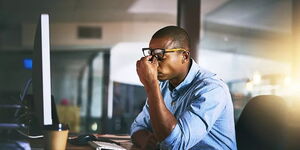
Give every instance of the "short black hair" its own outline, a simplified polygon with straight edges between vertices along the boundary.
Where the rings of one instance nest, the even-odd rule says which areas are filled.
[[[187,33],[184,29],[177,26],[167,26],[157,31],[152,37],[152,39],[159,38],[167,37],[171,38],[177,48],[185,48],[190,49],[190,39]]]

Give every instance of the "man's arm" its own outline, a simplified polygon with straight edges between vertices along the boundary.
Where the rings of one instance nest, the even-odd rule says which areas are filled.
[[[150,118],[152,125],[154,133],[156,134],[159,141],[161,141],[165,139],[172,131],[176,125],[177,121],[175,117],[167,108],[162,97],[159,86],[158,81],[151,86],[145,86],[146,92],[148,97],[148,101]]]
[[[187,109],[183,112],[181,114],[177,121],[177,124],[169,136],[161,142],[161,146],[167,149],[189,149],[203,139],[210,131],[213,127],[216,121],[222,113],[225,113],[233,117],[233,112],[229,111],[228,112],[224,112],[225,106],[226,108],[226,103],[231,101],[230,97],[225,93],[223,88],[217,85],[208,83],[202,83],[194,88],[197,89],[204,84],[206,86],[202,88],[202,90],[195,93],[192,102]],[[229,117],[223,118],[219,124],[224,129],[218,130],[216,133],[214,130],[214,134],[220,141],[220,149],[228,149],[228,147],[232,147],[234,150],[234,141],[230,140],[232,135],[234,138],[234,131],[233,118]],[[233,125],[231,129],[227,128],[232,125]]]
[[[148,97],[149,113],[153,131],[157,136],[162,146],[168,149],[189,149],[203,139],[206,134],[210,131],[218,118],[223,112],[227,103],[231,101],[228,89],[212,81],[200,81],[194,89],[195,91],[192,96],[191,104],[180,116],[177,120],[165,106],[159,87],[157,79],[153,77],[157,77],[155,65],[155,58],[153,62],[149,62],[147,56],[137,62],[137,70],[139,77],[145,88]],[[225,149],[229,147],[234,147],[234,142],[230,136],[234,136],[234,127],[227,130],[228,135],[221,134],[217,136],[223,137],[221,146]],[[225,112],[229,117],[227,122],[223,120],[229,127],[234,119],[231,119],[232,111]]]
[[[146,57],[144,57],[137,61],[137,72],[141,81],[143,84],[145,88],[147,95],[148,99],[149,109],[150,118],[152,125],[154,133],[157,137],[159,141],[161,141],[165,139],[172,131],[176,125],[177,121],[173,114],[168,110],[163,100],[160,90],[157,78],[157,69],[158,63],[156,59],[154,58],[153,62],[149,61],[148,60],[152,57],[150,56]]]

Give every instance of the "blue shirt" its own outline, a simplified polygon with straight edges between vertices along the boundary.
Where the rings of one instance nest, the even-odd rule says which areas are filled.
[[[217,75],[202,69],[192,60],[192,65],[186,77],[177,87],[170,91],[170,85],[169,81],[164,81],[160,83],[161,92],[166,106],[169,110],[177,119],[177,123],[175,127],[168,137],[165,138],[160,144],[160,149],[176,149],[174,150],[184,149],[223,150],[236,150],[235,128],[234,123],[233,106],[230,94],[227,85],[222,80],[217,77]],[[149,113],[149,107],[147,101],[143,109],[134,121],[131,127],[131,135],[135,132],[142,129],[152,131],[151,123]]]

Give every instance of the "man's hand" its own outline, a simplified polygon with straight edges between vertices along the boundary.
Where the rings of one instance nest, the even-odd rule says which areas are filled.
[[[135,145],[144,150],[153,150],[157,148],[158,141],[154,134],[154,133],[151,132],[146,130],[140,130],[136,132],[132,135],[131,139],[132,138]]]
[[[151,56],[142,57],[142,58],[136,62],[136,68],[138,75],[140,79],[140,80],[145,87],[149,87],[150,86],[154,84],[152,83],[156,83],[158,82],[157,77],[157,71],[158,63],[156,58],[152,56]],[[154,60],[150,61],[151,57]]]
[[[151,135],[150,133],[146,139],[145,145],[142,146],[142,149],[149,150],[155,150],[157,147],[158,141],[152,132]]]

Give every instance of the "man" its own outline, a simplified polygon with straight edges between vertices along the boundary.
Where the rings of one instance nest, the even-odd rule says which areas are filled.
[[[199,67],[190,57],[190,43],[189,38],[185,30],[175,26],[169,26],[159,30],[153,35],[148,48],[142,48],[145,56],[136,62],[136,69],[141,82],[143,84],[148,98],[142,111],[137,117],[133,123],[131,129],[131,136],[134,143],[143,149],[155,149],[159,147],[161,149],[206,149],[214,149],[219,150],[232,149],[236,149],[233,109],[232,101],[226,84],[215,75]]]

